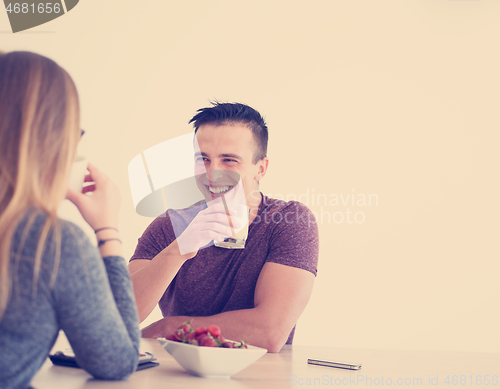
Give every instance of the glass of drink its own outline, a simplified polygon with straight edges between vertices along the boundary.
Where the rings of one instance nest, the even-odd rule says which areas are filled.
[[[226,237],[223,241],[219,242],[215,241],[214,246],[232,249],[244,249],[248,234],[249,220],[249,208],[246,204],[244,205],[236,203],[227,203],[223,195],[222,200],[224,204],[229,220],[230,225],[233,233],[231,237]],[[238,229],[234,228],[234,224],[232,218],[236,218],[240,220],[246,221],[242,228]],[[237,214],[234,216],[230,216],[230,209]]]
[[[238,173],[227,170],[211,170],[196,176],[197,185],[204,196],[208,206],[212,203],[222,201],[226,212],[231,230],[233,235],[219,242],[215,241],[214,246],[233,249],[243,249],[248,235],[249,217],[249,208],[246,203],[246,199],[242,182]]]
[[[81,193],[83,189],[84,180],[87,173],[88,160],[83,156],[77,156],[73,164],[68,182],[68,187],[72,189],[77,192]]]

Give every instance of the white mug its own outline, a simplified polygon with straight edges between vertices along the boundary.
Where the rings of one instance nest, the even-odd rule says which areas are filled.
[[[77,192],[81,193],[82,192],[84,180],[87,173],[88,160],[82,156],[77,156],[71,170],[68,186],[70,188]]]

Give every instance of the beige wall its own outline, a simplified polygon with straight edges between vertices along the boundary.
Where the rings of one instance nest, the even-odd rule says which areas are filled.
[[[347,347],[500,352],[500,321],[499,178],[500,2],[496,0],[230,1],[175,1],[84,0],[66,16],[23,33],[9,34],[8,18],[0,11],[0,45],[5,50],[26,49],[49,55],[69,71],[80,89],[83,128],[87,130],[79,151],[112,177],[122,190],[121,230],[127,257],[132,254],[138,237],[151,220],[134,213],[127,176],[127,163],[141,151],[167,139],[189,132],[188,119],[211,98],[249,103],[266,115],[270,129],[270,168],[261,188],[268,194],[301,197],[320,218],[320,266],[313,296],[298,326],[295,343]],[[348,211],[352,222],[356,212],[358,222],[347,223]],[[357,203],[365,194],[367,205]],[[336,194],[341,204],[332,204]],[[317,206],[326,197],[330,203]]]

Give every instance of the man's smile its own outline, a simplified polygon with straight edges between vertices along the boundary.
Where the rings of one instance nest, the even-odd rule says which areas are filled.
[[[222,186],[216,187],[210,186],[206,186],[207,188],[211,193],[218,194],[224,193],[228,191],[234,187],[230,186]]]

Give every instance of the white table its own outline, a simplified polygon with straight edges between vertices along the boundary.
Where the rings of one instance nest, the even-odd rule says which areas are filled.
[[[155,355],[160,366],[136,372],[126,381],[103,381],[93,380],[89,374],[80,369],[54,366],[48,359],[33,380],[32,385],[35,389],[112,388],[148,389],[161,388],[291,388],[316,388],[353,387],[357,388],[392,387],[500,388],[500,354],[443,352],[403,351],[346,349],[300,346],[285,346],[281,352],[276,354],[269,353],[247,368],[229,379],[210,379],[197,377],[187,374],[155,339],[142,339],[141,351],[149,351]],[[363,364],[361,370],[353,371],[308,365],[307,358],[341,361]],[[60,336],[53,350],[63,350],[69,346],[64,336]]]

